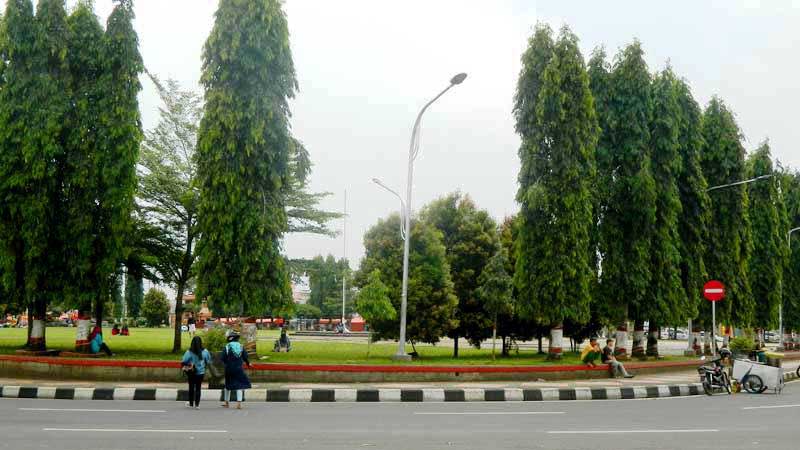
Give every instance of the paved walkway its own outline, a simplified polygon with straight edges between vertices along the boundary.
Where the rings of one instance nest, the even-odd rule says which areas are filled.
[[[550,388],[595,387],[623,387],[689,384],[700,382],[696,369],[687,370],[662,374],[642,375],[631,379],[611,378],[583,380],[539,381],[524,382],[506,381],[465,382],[385,383],[356,383],[352,384],[340,383],[253,383],[253,389],[327,389],[346,388],[407,389],[442,388],[468,389],[473,388]],[[104,382],[66,380],[62,381],[29,379],[16,379],[0,378],[0,385],[70,387],[107,387],[130,388],[170,388],[181,389],[185,388],[185,383]],[[784,371],[794,371],[800,365],[800,361],[789,361],[784,364]]]

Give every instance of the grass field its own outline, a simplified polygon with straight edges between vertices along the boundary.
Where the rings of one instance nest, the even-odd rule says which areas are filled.
[[[370,358],[367,359],[367,342],[305,341],[294,339],[292,353],[271,353],[272,345],[279,333],[275,330],[260,330],[259,334],[258,351],[260,362],[358,364],[409,364],[396,362],[391,359],[397,348],[396,343],[376,343],[371,346]],[[119,359],[140,359],[171,360],[179,357],[171,353],[173,330],[165,328],[130,328],[131,336],[111,336],[109,329],[104,332],[105,341]],[[553,364],[533,350],[525,350],[507,357],[499,357],[493,362],[491,358],[491,348],[476,349],[461,347],[459,359],[453,359],[451,346],[425,346],[416,346],[421,357],[410,364],[507,365],[526,365]],[[47,328],[48,349],[74,350],[75,328]],[[0,333],[0,353],[9,354],[24,346],[27,329],[1,328]],[[565,353],[559,364],[579,364],[578,354]],[[184,348],[188,348],[189,340],[188,334],[184,333],[182,341]],[[670,356],[666,360],[680,360],[685,358]],[[412,351],[410,345],[406,349]]]

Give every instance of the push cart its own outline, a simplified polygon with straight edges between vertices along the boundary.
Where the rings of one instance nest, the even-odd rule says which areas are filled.
[[[773,389],[776,393],[780,394],[784,386],[783,372],[782,368],[771,366],[766,364],[745,359],[734,359],[732,378],[737,381],[742,388],[751,393],[762,393],[769,389]]]

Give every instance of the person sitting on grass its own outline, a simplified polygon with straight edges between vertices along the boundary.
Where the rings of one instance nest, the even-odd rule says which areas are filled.
[[[628,373],[622,363],[618,361],[614,355],[614,345],[615,341],[612,339],[606,339],[606,345],[603,349],[601,358],[602,362],[608,364],[613,376],[621,375],[627,378],[632,378],[635,376]]]
[[[279,339],[275,341],[273,352],[280,352],[285,348],[287,353],[291,350],[291,343],[287,333],[285,327],[281,327],[281,333]]]
[[[112,329],[112,336],[115,336],[120,334],[120,330],[119,325],[115,323]]]
[[[127,324],[124,323],[121,330],[121,336],[129,336],[129,330]]]
[[[96,354],[101,351],[105,352],[109,356],[113,356],[113,354],[108,346],[104,343],[102,333],[101,327],[98,325],[96,325],[89,336],[91,353]]]
[[[602,351],[597,341],[597,337],[591,337],[588,345],[582,350],[580,359],[586,366],[592,368],[596,367],[596,361],[602,357]]]

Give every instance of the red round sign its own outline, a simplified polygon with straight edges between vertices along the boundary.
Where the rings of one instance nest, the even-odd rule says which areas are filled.
[[[725,289],[724,285],[720,282],[716,280],[711,280],[706,283],[703,288],[703,293],[705,298],[711,302],[715,302],[721,300],[725,297]]]

